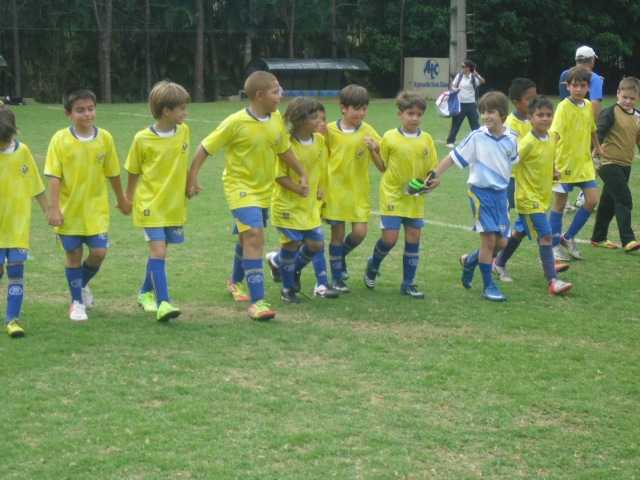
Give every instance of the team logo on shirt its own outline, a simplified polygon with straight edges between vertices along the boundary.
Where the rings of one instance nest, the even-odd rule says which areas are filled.
[[[183,153],[187,151],[188,147],[188,143],[186,142],[184,142],[182,146],[182,151]]]
[[[356,157],[359,158],[364,154],[364,150],[362,149],[360,149],[356,151]]]
[[[26,176],[29,172],[29,169],[27,165],[22,165],[21,169],[21,174],[22,176]]]
[[[97,159],[98,163],[103,163],[105,156],[106,156],[104,152],[102,152],[98,154]]]
[[[541,208],[540,207],[539,203],[535,203],[531,206],[535,209]]]
[[[394,205],[388,205],[387,208],[388,211],[394,211]]]
[[[149,209],[145,209],[143,212],[143,216],[150,216],[150,211]]]
[[[279,134],[276,138],[275,143],[278,144],[280,143],[281,139],[282,136],[280,135]]]
[[[284,214],[283,212],[283,217],[284,219],[288,219],[290,218],[290,214],[285,212]]]
[[[428,149],[424,149],[422,153],[422,157],[425,158],[428,156],[429,152],[429,150]]]

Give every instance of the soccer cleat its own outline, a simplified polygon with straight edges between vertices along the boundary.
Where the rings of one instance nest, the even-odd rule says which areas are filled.
[[[557,273],[561,273],[566,271],[571,267],[568,264],[560,262],[556,260],[555,263],[556,271]]]
[[[462,273],[461,280],[462,284],[465,288],[470,289],[472,285],[474,277],[474,270],[476,269],[470,268],[465,266],[468,255],[469,254],[465,254],[460,257],[460,264],[462,268]]]
[[[342,258],[342,267],[341,276],[342,280],[347,280],[351,277],[350,276],[349,270],[346,262],[346,258],[344,255]]]
[[[249,317],[254,320],[261,321],[266,321],[275,318],[275,312],[270,309],[270,305],[263,300],[259,300],[254,304],[252,304],[249,308],[247,312]]]
[[[86,313],[86,309],[84,304],[82,304],[76,300],[71,303],[69,316],[72,321],[80,322],[87,321],[88,317]]]
[[[280,268],[276,262],[275,263],[275,258],[278,252],[268,252],[265,256],[271,271],[271,276],[274,282],[281,283],[281,275]]]
[[[299,269],[298,271],[294,271],[294,275],[293,290],[294,292],[299,293],[301,290],[301,272]]]
[[[299,304],[300,300],[297,298],[296,293],[293,288],[285,288],[287,289],[282,289],[280,293],[280,298],[285,302],[295,304]]]
[[[378,270],[373,269],[371,265],[372,257],[369,257],[363,279],[366,287],[370,289],[374,288],[376,284],[377,278],[380,274]]]
[[[493,281],[488,287],[484,289],[482,295],[485,299],[498,302],[507,300],[507,297],[501,293],[497,285]]]
[[[635,241],[631,241],[624,246],[623,249],[625,253],[629,253],[637,250],[640,249],[640,242]]]
[[[496,259],[494,259],[492,266],[492,273],[497,276],[501,282],[513,282],[513,278],[510,275],[508,271],[506,266],[500,266],[496,264]]]
[[[325,298],[338,298],[340,292],[334,288],[331,284],[326,284],[320,285],[316,284],[314,291],[314,295]]]
[[[406,295],[416,299],[424,299],[425,295],[421,292],[418,289],[416,285],[412,284],[407,285],[403,284],[402,284],[400,288],[400,292],[402,295]]]
[[[350,291],[349,287],[345,284],[343,280],[339,279],[334,281],[329,284],[336,290],[341,293],[349,293]]]
[[[558,295],[568,291],[572,288],[572,284],[556,278],[557,279],[553,279],[549,285],[549,293],[553,295]]]
[[[5,323],[4,330],[7,333],[9,337],[13,338],[17,338],[24,337],[25,332],[18,324],[18,318],[15,318],[9,322]]]
[[[233,296],[234,300],[241,302],[246,302],[250,301],[250,297],[246,286],[241,282],[233,283],[230,279],[227,284],[227,289],[229,293]]]
[[[446,147],[451,148],[455,148],[455,145],[452,143],[448,143],[447,142]]]
[[[581,191],[577,198],[576,197],[575,206],[579,208],[583,206],[585,202],[584,191]]]
[[[582,260],[582,256],[577,246],[576,242],[574,238],[568,239],[565,238],[564,233],[560,238],[560,244],[564,246],[567,250],[570,256],[578,260]]]
[[[618,249],[619,247],[617,244],[606,239],[606,240],[599,242],[597,242],[593,240],[590,241],[590,244],[595,247],[599,247],[609,249]]]
[[[572,258],[568,256],[561,247],[562,246],[558,245],[552,248],[554,257],[554,259],[556,262],[570,262]]]
[[[157,309],[157,322],[168,322],[170,319],[177,318],[181,313],[180,309],[171,305],[168,301],[162,301]]]
[[[138,305],[146,312],[157,312],[158,310],[157,302],[156,297],[154,292],[150,291],[149,292],[139,293],[137,300]]]
[[[564,214],[573,213],[575,213],[577,209],[568,202],[567,202],[564,208]]]
[[[81,293],[82,299],[86,309],[92,309],[94,306],[94,300],[93,295],[90,289],[89,284],[87,284],[87,286],[81,288]]]

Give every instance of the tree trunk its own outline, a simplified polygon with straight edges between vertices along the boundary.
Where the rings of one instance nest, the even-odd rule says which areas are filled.
[[[291,0],[291,13],[289,25],[289,58],[294,59],[294,41],[296,22],[296,0]]]
[[[150,0],[145,0],[145,69],[146,95],[148,96],[153,86],[151,68],[151,45],[150,22],[151,17],[150,4]]]
[[[331,40],[331,44],[332,58],[337,59],[337,25],[336,4],[336,0],[331,0],[331,15],[332,23]]]
[[[244,67],[246,67],[251,60],[252,58],[252,49],[251,34],[247,32],[245,35],[244,61]]]
[[[399,53],[399,78],[400,76],[399,88],[402,90],[404,87],[404,29],[405,14],[406,0],[400,0],[401,5],[400,16],[399,39],[400,50]]]
[[[195,54],[195,74],[194,97],[194,102],[201,103],[205,101],[204,88],[204,9],[203,0],[196,0],[196,46],[194,56]]]
[[[11,4],[12,12],[13,40],[13,51],[14,61],[13,70],[14,74],[13,91],[14,96],[22,97],[21,78],[21,59],[19,46],[18,13],[17,0],[12,0]]]
[[[210,32],[209,36],[211,63],[212,67],[213,89],[213,97],[214,101],[218,101],[220,98],[220,90],[219,67],[219,62],[216,39],[215,28],[215,10],[214,6],[215,2],[212,2],[209,18]]]
[[[105,0],[104,8],[98,9],[97,0],[93,0],[94,13],[99,35],[99,51],[100,73],[101,94],[103,103],[112,103],[111,76],[110,50],[112,30],[113,8],[113,0]]]

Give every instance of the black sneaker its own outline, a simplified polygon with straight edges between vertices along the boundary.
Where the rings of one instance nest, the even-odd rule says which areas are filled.
[[[279,266],[276,264],[275,259],[277,252],[268,252],[265,256],[271,271],[271,276],[274,282],[281,283],[281,274]]]
[[[424,299],[425,295],[417,289],[417,286],[413,284],[407,285],[402,284],[401,287],[400,292],[402,295],[406,295],[416,299]]]
[[[329,284],[336,290],[341,293],[349,293],[350,291],[349,287],[345,284],[343,280],[339,279],[334,281]]]
[[[363,279],[366,287],[370,289],[374,288],[376,284],[377,278],[380,274],[378,270],[373,269],[371,265],[372,257],[369,257]]]
[[[294,274],[294,279],[293,288],[292,288],[294,292],[299,293],[301,290],[301,271],[295,271]]]
[[[287,289],[282,289],[280,293],[280,296],[282,300],[288,303],[299,304],[300,302],[295,293],[292,287]]]
[[[338,290],[336,290],[330,283],[325,285],[316,285],[314,291],[314,295],[325,298],[338,298],[339,294]]]

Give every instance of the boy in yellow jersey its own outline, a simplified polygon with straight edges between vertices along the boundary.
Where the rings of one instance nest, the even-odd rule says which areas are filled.
[[[5,260],[8,279],[7,302],[4,330],[11,338],[23,337],[25,333],[19,322],[24,295],[24,263],[27,259],[30,231],[32,197],[36,198],[46,216],[48,203],[44,192],[45,188],[40,176],[37,166],[27,146],[13,139],[18,132],[14,113],[6,106],[0,104],[0,279],[3,275]]]
[[[381,263],[398,241],[400,226],[404,225],[405,241],[403,256],[403,281],[400,288],[400,293],[418,299],[424,299],[424,294],[420,292],[414,282],[420,256],[419,252],[421,231],[424,226],[424,192],[413,194],[404,188],[413,179],[427,179],[430,172],[438,166],[437,154],[432,137],[420,129],[426,107],[426,99],[418,93],[405,91],[398,95],[396,102],[401,123],[400,127],[387,131],[382,138],[380,154],[386,168],[380,183],[380,208],[382,235],[378,241],[368,261],[364,276],[365,287],[374,289]]]
[[[353,84],[342,89],[340,96],[340,106],[343,118],[327,125],[327,141],[329,149],[329,156],[327,174],[327,186],[322,216],[331,227],[331,240],[329,248],[329,256],[333,287],[342,293],[349,293],[349,288],[343,281],[349,277],[345,257],[363,241],[367,233],[370,209],[369,160],[373,161],[379,171],[384,171],[384,165],[379,155],[381,138],[372,127],[363,121],[366,116],[369,102],[369,94],[364,87]],[[345,238],[347,221],[352,223],[351,233]]]
[[[598,194],[595,170],[590,149],[593,142],[593,157],[603,154],[596,132],[596,126],[590,101],[586,99],[592,72],[584,66],[576,66],[569,70],[567,79],[570,96],[558,104],[551,128],[551,130],[559,135],[559,139],[556,154],[556,168],[561,172],[561,177],[554,187],[555,197],[550,216],[550,221],[553,233],[553,247],[555,259],[563,262],[570,261],[572,257],[579,260],[583,258],[576,244],[575,237],[586,223],[594,210],[598,202]],[[577,211],[570,226],[563,235],[562,230],[562,220],[568,194],[575,187],[581,188],[585,196],[585,203]],[[561,249],[561,245],[567,249],[569,256]]]
[[[71,295],[70,319],[79,322],[88,320],[86,309],[93,308],[94,300],[88,283],[98,272],[107,254],[110,213],[106,176],[117,198],[116,208],[126,215],[131,214],[131,203],[125,198],[121,183],[119,163],[112,136],[105,130],[94,126],[96,115],[96,98],[93,92],[83,87],[74,87],[63,94],[63,103],[66,117],[72,122],[72,126],[59,131],[51,138],[46,157],[44,175],[49,177],[50,205],[48,213],[48,223],[53,226],[60,244],[66,253],[66,276]],[[89,248],[89,254],[83,262],[83,243]]]
[[[311,194],[305,197],[301,195],[302,188],[298,181],[298,175],[278,158],[276,166],[276,184],[272,199],[272,222],[280,231],[281,252],[268,252],[266,257],[272,272],[272,279],[282,281],[281,300],[290,303],[300,303],[296,293],[301,291],[300,278],[302,269],[317,257],[318,270],[314,295],[328,298],[336,298],[339,294],[328,282],[324,253],[324,235],[317,201],[323,198],[324,183],[328,152],[322,135],[316,133],[321,105],[316,99],[305,97],[297,97],[288,105],[283,117],[285,122],[291,125],[290,131],[292,148],[295,155],[307,172]]]
[[[180,310],[170,303],[165,265],[168,244],[184,244],[184,224],[187,218],[187,211],[185,191],[190,149],[190,135],[188,126],[184,124],[190,97],[187,91],[180,85],[165,80],[156,84],[149,94],[149,108],[157,122],[136,134],[124,167],[129,173],[126,197],[133,202],[133,220],[135,226],[144,228],[144,235],[150,249],[145,278],[138,296],[138,303],[146,312],[155,312],[158,321],[165,322],[180,315]]]
[[[248,316],[255,320],[271,320],[276,314],[264,300],[264,280],[262,258],[264,242],[264,230],[274,184],[276,156],[280,158],[300,176],[301,195],[309,195],[307,173],[292,153],[290,141],[278,109],[281,97],[280,86],[275,76],[269,72],[259,71],[250,75],[245,82],[245,88],[250,100],[250,106],[226,118],[197,148],[187,179],[187,195],[190,199],[204,189],[198,184],[197,175],[206,158],[225,147],[225,167],[222,177],[225,196],[235,221],[234,232],[238,234],[233,269],[227,288],[236,301],[250,301]],[[243,281],[247,277],[248,291]]]
[[[551,294],[556,295],[570,290],[573,285],[558,278],[552,248],[552,238],[551,228],[546,212],[551,202],[553,181],[560,178],[560,172],[555,169],[554,161],[557,141],[555,133],[549,131],[553,118],[553,103],[546,98],[539,96],[530,101],[528,117],[532,130],[518,141],[518,151],[521,160],[513,167],[515,175],[515,209],[519,216],[515,226],[513,235],[505,249],[500,252],[496,260],[496,264],[502,265],[506,272],[506,264],[516,250],[509,245],[514,243],[513,237],[518,237],[516,248],[524,236],[538,240],[539,252],[544,274]]]
[[[603,111],[597,125],[597,135],[601,142],[604,153],[601,166],[598,172],[604,184],[601,194],[590,244],[594,246],[608,248],[618,248],[617,244],[609,241],[607,237],[610,224],[615,215],[623,251],[629,253],[640,249],[640,243],[636,239],[631,223],[631,216],[633,205],[632,193],[629,187],[629,180],[636,147],[640,147],[640,112],[635,106],[640,97],[640,80],[633,77],[626,77],[619,84],[617,95],[618,102]]]

